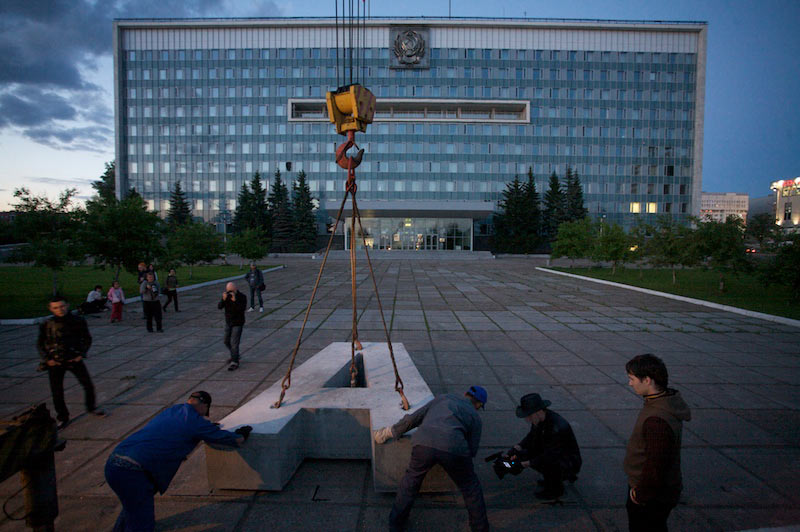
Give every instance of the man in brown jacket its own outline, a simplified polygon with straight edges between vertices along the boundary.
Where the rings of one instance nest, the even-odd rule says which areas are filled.
[[[677,503],[682,489],[680,458],[682,423],[691,419],[690,410],[678,391],[668,388],[668,372],[662,360],[650,353],[634,357],[625,365],[630,385],[636,393],[645,399],[627,446],[624,467],[629,486],[626,506],[630,531],[667,531],[667,517]]]

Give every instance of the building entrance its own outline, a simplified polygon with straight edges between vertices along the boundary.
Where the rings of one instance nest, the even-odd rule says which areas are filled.
[[[450,250],[460,250],[467,251],[472,250],[472,219],[468,218],[362,218],[365,235],[363,239],[361,234],[357,232],[356,250],[364,247],[364,239],[369,249],[427,251]],[[345,231],[345,248],[349,250],[350,242],[350,233]],[[350,228],[350,222],[348,217],[345,227]]]

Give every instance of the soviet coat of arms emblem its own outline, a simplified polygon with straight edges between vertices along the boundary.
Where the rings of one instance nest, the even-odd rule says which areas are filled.
[[[399,63],[406,65],[414,65],[419,63],[425,55],[426,48],[425,41],[422,35],[416,31],[412,30],[398,32],[394,42],[394,53]]]

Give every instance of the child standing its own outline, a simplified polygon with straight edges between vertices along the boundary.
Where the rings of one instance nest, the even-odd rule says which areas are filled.
[[[112,310],[110,319],[111,323],[122,321],[122,309],[125,302],[124,293],[119,282],[115,280],[112,284],[112,286],[109,290],[108,295],[108,299],[112,304]]]

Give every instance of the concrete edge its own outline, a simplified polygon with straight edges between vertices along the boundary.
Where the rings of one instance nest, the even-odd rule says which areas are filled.
[[[698,299],[672,294],[657,291],[625,284],[568,273],[537,266],[535,269],[540,271],[593,282],[626,289],[648,294],[685,302],[738,314],[763,320],[782,324],[800,328],[800,320],[793,319],[739,308]]]
[[[177,292],[184,292],[224,282],[232,281],[244,278],[244,273],[241,275],[233,276],[199,283],[178,288]],[[50,317],[49,315],[32,318],[20,319],[0,319],[0,326],[13,325],[35,325],[46,320]],[[285,265],[279,265],[262,271],[263,273],[267,273],[285,268]],[[126,304],[138,302],[142,299],[140,296],[125,299]]]

